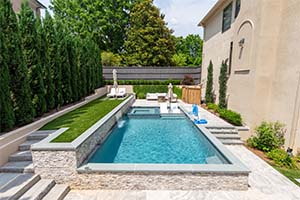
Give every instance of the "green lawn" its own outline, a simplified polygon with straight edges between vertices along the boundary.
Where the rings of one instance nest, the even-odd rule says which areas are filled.
[[[89,103],[85,105],[54,120],[45,125],[41,130],[55,130],[61,128],[69,128],[68,130],[53,140],[52,142],[71,142],[74,140],[90,127],[120,104],[124,100],[119,100],[115,99],[111,100],[102,98],[100,98]]]
[[[284,175],[297,185],[300,186],[300,184],[294,179],[300,179],[300,169],[289,169],[281,167],[276,166],[272,164],[271,164],[275,169]]]

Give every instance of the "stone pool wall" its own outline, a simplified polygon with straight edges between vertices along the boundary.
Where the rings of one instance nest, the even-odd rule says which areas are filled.
[[[68,184],[71,183],[78,178],[77,168],[82,164],[96,147],[97,145],[102,143],[105,140],[113,126],[117,123],[117,118],[123,115],[131,106],[135,100],[135,96],[131,96],[112,111],[106,116],[100,120],[94,125],[84,133],[71,143],[50,143],[54,138],[63,133],[67,129],[63,130],[58,130],[57,134],[54,133],[44,140],[39,143],[33,145],[31,149],[32,150],[33,162],[35,173],[40,174],[42,178],[49,178],[53,179],[59,183],[64,183]]]

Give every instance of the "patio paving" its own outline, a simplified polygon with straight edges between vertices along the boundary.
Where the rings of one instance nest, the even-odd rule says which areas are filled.
[[[297,186],[288,179],[243,146],[226,146],[229,150],[243,162],[252,171],[249,177],[249,187],[248,191],[123,191],[91,190],[74,190],[69,193],[65,199],[68,200],[124,200],[134,200],[136,199],[145,200],[198,200],[202,199],[209,200],[300,200],[300,187]]]

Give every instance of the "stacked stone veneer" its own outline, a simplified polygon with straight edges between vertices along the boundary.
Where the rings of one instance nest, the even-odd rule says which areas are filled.
[[[59,183],[70,183],[77,179],[78,177],[77,169],[87,158],[96,147],[99,144],[103,143],[113,127],[117,122],[117,116],[122,116],[131,106],[135,100],[134,96],[131,96],[122,107],[113,113],[109,113],[112,115],[106,121],[87,137],[77,146],[73,148],[64,148],[65,143],[61,143],[61,147],[56,148],[52,148],[32,149],[33,162],[34,166],[35,172],[39,174],[44,178],[51,178],[55,180]]]

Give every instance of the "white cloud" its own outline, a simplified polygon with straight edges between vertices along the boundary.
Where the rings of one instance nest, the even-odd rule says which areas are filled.
[[[155,0],[154,2],[156,6],[158,6],[161,10],[161,12],[165,14],[165,19],[168,23],[168,26],[176,32],[173,33],[177,36],[185,36],[189,34],[198,34],[203,35],[203,31],[202,28],[197,26],[200,21],[206,14],[209,10],[218,0]],[[174,19],[176,19],[176,23],[174,23]]]

